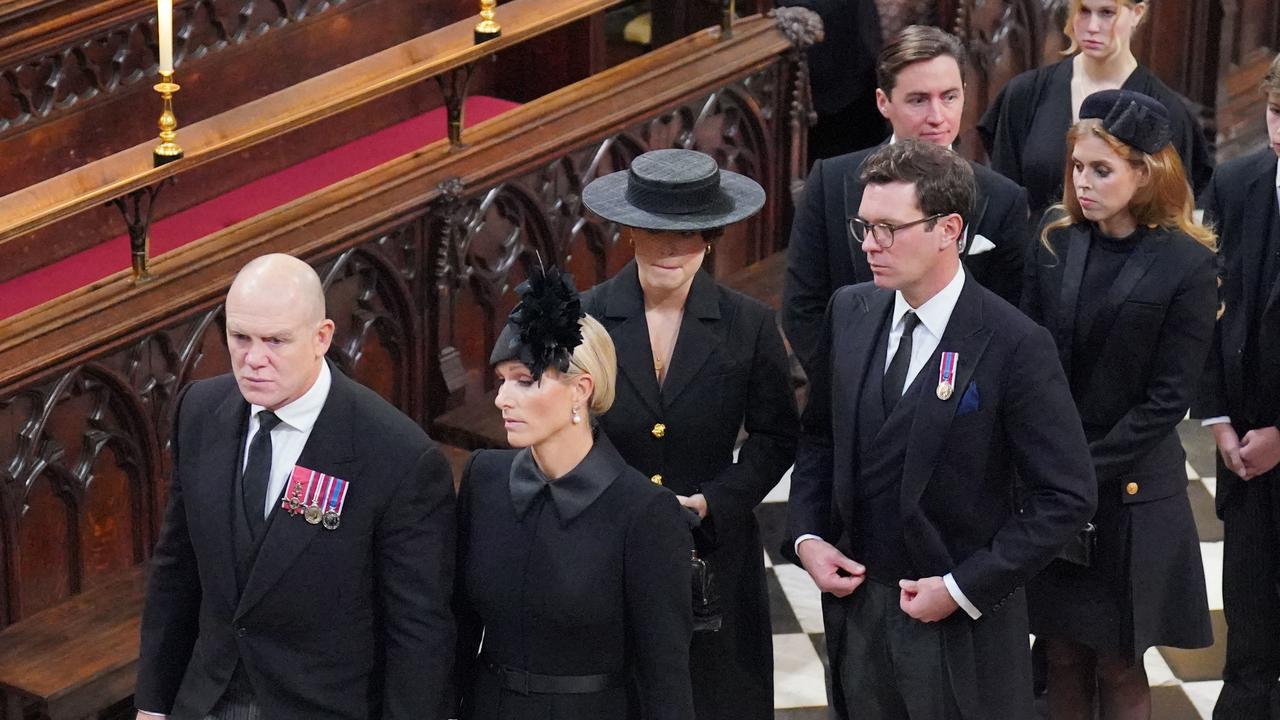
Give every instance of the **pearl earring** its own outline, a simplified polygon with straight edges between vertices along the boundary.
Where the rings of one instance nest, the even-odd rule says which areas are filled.
[[[579,410],[577,406],[573,407],[572,420],[573,424],[580,424],[582,420]]]

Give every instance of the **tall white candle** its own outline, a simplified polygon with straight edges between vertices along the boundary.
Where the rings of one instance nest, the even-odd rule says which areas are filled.
[[[157,26],[159,53],[159,72],[163,74],[173,72],[173,48],[172,11],[172,0],[158,0],[158,19]]]

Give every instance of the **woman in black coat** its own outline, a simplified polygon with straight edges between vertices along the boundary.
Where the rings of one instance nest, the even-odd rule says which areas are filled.
[[[1147,3],[1130,0],[1072,0],[1064,32],[1071,38],[1070,57],[1056,63],[1027,71],[1010,80],[992,103],[977,126],[993,169],[1026,188],[1032,217],[1038,219],[1045,209],[1063,198],[1063,163],[1066,156],[1065,134],[1078,116],[1083,98],[1102,89],[1124,89],[1152,96],[1168,108],[1172,127],[1172,139],[1196,194],[1207,185],[1213,169],[1213,154],[1202,128],[1182,99],[1135,59],[1130,46],[1133,34],[1147,12]]]
[[[551,270],[548,279],[536,274],[490,357],[500,382],[497,398],[512,449],[475,452],[465,469],[458,500],[459,535],[455,606],[459,630],[457,673],[461,717],[470,720],[620,720],[694,720],[687,653],[692,632],[690,556],[692,548],[687,515],[672,496],[629,467],[605,437],[593,434],[593,418],[608,409],[613,399],[616,368],[611,340],[600,324],[582,314],[570,279]]]
[[[601,178],[586,189],[583,200],[594,212],[623,226],[623,236],[634,244],[636,259],[609,280],[584,294],[584,307],[607,327],[618,352],[619,377],[616,401],[600,423],[623,457],[655,484],[667,488],[703,519],[695,537],[698,553],[711,570],[720,599],[721,629],[694,634],[690,660],[696,713],[699,720],[773,718],[772,634],[761,542],[753,510],[793,463],[799,427],[786,354],[773,312],[763,304],[718,285],[700,266],[709,247],[706,236],[755,212],[763,202],[763,191],[750,179],[719,169],[709,156],[691,151],[661,150],[639,156],[627,172]],[[696,186],[718,176],[714,191],[698,197]],[[649,182],[665,189],[650,196],[633,190]],[[685,212],[662,212],[664,202]],[[747,435],[734,459],[742,429]]]
[[[1068,189],[1056,219],[1045,226],[1027,268],[1022,309],[1054,334],[1091,450],[1100,491],[1092,563],[1057,559],[1027,587],[1031,631],[1046,644],[1050,719],[1091,717],[1096,693],[1103,720],[1150,718],[1150,694],[1141,656],[1153,644],[1197,649],[1212,642],[1198,538],[1186,490],[1185,456],[1176,428],[1185,415],[1212,338],[1217,302],[1213,232],[1192,220],[1193,198],[1170,140],[1170,125],[1164,107],[1151,98],[1113,89],[1085,99],[1079,121],[1066,138],[1073,157]],[[1081,549],[1073,543],[1064,554]]]

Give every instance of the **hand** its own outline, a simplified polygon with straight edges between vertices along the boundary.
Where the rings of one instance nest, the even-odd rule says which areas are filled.
[[[832,545],[823,540],[814,538],[800,543],[796,551],[802,565],[822,592],[830,593],[837,597],[846,597],[859,587],[865,579],[865,567],[849,558]]]
[[[698,493],[690,496],[677,495],[677,499],[682,506],[694,510],[701,519],[705,519],[709,511],[704,494]]]
[[[1244,478],[1249,479],[1267,473],[1280,464],[1280,430],[1275,427],[1267,427],[1248,431],[1239,442],[1238,455],[1245,471]]]
[[[1228,470],[1246,480],[1250,478],[1246,474],[1246,470],[1240,456],[1239,438],[1231,423],[1225,422],[1213,424],[1209,426],[1213,435],[1220,454]]]
[[[942,577],[934,576],[915,581],[906,579],[900,580],[900,606],[903,612],[914,619],[927,623],[940,621],[948,617],[960,607],[950,593]]]
[[[138,710],[136,713],[135,720],[167,720],[168,716],[163,714],[150,713]]]

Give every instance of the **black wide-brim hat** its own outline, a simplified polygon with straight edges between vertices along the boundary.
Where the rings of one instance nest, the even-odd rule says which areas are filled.
[[[597,178],[583,190],[582,199],[587,208],[604,219],[626,226],[657,231],[699,231],[723,227],[750,217],[763,207],[766,193],[757,182],[741,174],[721,169],[710,155],[696,151],[679,149],[664,149],[646,152],[633,160],[629,169]]]
[[[1089,94],[1082,102],[1079,113],[1079,119],[1099,119],[1105,131],[1126,144],[1149,155],[1153,155],[1171,143],[1173,135],[1172,125],[1168,109],[1158,100],[1141,93],[1120,89],[1110,89]]]

